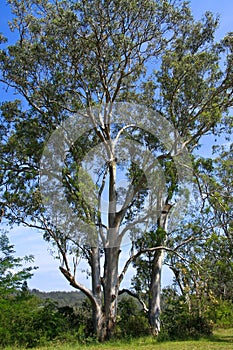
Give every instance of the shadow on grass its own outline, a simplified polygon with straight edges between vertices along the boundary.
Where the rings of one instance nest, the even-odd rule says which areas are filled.
[[[217,335],[211,335],[208,339],[212,342],[218,342],[222,343],[225,342],[229,343],[233,343],[233,334],[232,336],[228,335],[221,335],[215,334]]]

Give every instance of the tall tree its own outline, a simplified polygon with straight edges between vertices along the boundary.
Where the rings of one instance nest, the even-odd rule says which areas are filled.
[[[202,158],[197,159],[196,166],[198,169],[198,186],[199,192],[196,197],[198,204],[192,206],[187,219],[180,224],[179,230],[173,232],[170,237],[169,245],[175,245],[182,239],[192,237],[196,239],[191,241],[185,246],[179,248],[180,256],[168,254],[167,263],[174,272],[175,282],[181,293],[185,296],[191,307],[190,296],[195,295],[197,303],[194,307],[201,315],[205,310],[202,302],[209,298],[213,300],[232,300],[232,275],[233,271],[232,248],[232,188],[233,184],[232,179],[233,174],[232,167],[232,146],[225,148],[220,147],[219,153],[213,158],[206,159]]]
[[[11,222],[26,224],[43,230],[45,239],[53,241],[58,250],[61,261],[60,269],[71,285],[85,293],[92,303],[94,324],[97,335],[102,340],[111,337],[116,322],[117,302],[120,286],[129,265],[137,257],[149,251],[156,251],[151,284],[150,318],[152,327],[158,330],[160,309],[159,290],[161,272],[162,250],[155,245],[151,248],[143,241],[143,248],[132,245],[130,258],[125,262],[122,272],[118,272],[122,241],[128,232],[132,241],[143,236],[146,227],[153,226],[166,233],[166,227],[172,198],[176,199],[183,189],[178,180],[186,176],[184,164],[190,168],[191,164],[187,159],[186,146],[191,150],[198,145],[200,137],[221,124],[223,114],[232,103],[232,73],[231,62],[232,37],[228,36],[224,42],[216,48],[213,44],[213,35],[218,22],[208,13],[201,22],[195,22],[186,3],[163,1],[86,1],[9,0],[15,18],[12,23],[12,29],[18,32],[18,42],[0,52],[1,81],[23,98],[22,103],[18,101],[4,103],[1,107],[1,181],[2,205],[6,208],[5,215]],[[90,267],[91,289],[81,284],[77,276],[77,265],[80,258],[86,259]],[[163,55],[160,71],[150,79],[147,73],[149,63]],[[227,47],[230,52],[227,57],[225,71],[221,71],[218,64]],[[123,176],[129,181],[129,187],[117,186],[117,179]],[[85,169],[90,168],[90,162],[95,184]],[[161,94],[161,99],[156,101],[154,86]],[[131,105],[128,101],[143,102],[144,106]],[[162,244],[167,242],[165,233]]]
[[[186,14],[188,19],[181,23],[177,36],[166,49],[162,57],[160,69],[154,73],[154,79],[144,85],[145,91],[144,100],[172,122],[179,134],[183,140],[183,147],[186,146],[195,159],[195,151],[200,147],[203,135],[218,135],[231,129],[232,117],[227,115],[227,110],[232,104],[232,34],[227,35],[220,45],[214,44],[214,33],[217,24],[208,12],[204,22],[195,22],[189,10]],[[160,328],[159,316],[160,312],[160,293],[161,273],[164,249],[155,249],[157,245],[165,247],[168,237],[167,233],[173,231],[175,203],[174,199],[178,184],[176,174],[176,170],[166,157],[162,163],[166,176],[167,196],[162,214],[154,228],[155,232],[163,232],[163,241],[160,235],[154,235],[154,242],[145,239],[143,249],[150,247],[150,254],[136,261],[137,268],[142,272],[141,266],[150,264],[149,285],[149,318],[152,328],[157,332]],[[222,53],[226,54],[226,71],[220,71]],[[196,179],[202,174],[195,173]],[[181,235],[177,247],[182,242]],[[156,93],[151,94],[152,87]],[[187,237],[182,240],[185,244]],[[143,264],[141,259],[146,260]],[[149,146],[153,148],[153,143]],[[195,161],[193,165],[195,170]],[[184,212],[184,206],[181,211]],[[153,255],[153,247],[155,247]]]

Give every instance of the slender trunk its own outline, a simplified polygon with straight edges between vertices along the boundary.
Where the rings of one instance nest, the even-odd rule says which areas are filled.
[[[163,251],[156,251],[153,261],[152,272],[150,289],[149,298],[149,322],[152,332],[153,335],[157,335],[160,331],[161,325],[160,319],[161,309],[161,274],[163,261],[164,253]]]
[[[156,250],[154,254],[152,265],[152,269],[150,286],[149,297],[149,323],[151,327],[152,334],[156,335],[160,332],[161,326],[160,316],[161,312],[161,278],[162,268],[164,256],[164,250]],[[166,244],[166,236],[168,215],[172,206],[171,204],[166,204],[163,209],[160,217],[158,220],[158,228],[162,229],[162,236],[158,240],[157,244],[162,245]]]
[[[92,249],[92,291],[97,302],[93,306],[93,321],[95,332],[99,340],[103,341],[111,338],[115,330],[117,311],[117,305],[119,289],[118,269],[120,249],[119,234],[119,228],[120,220],[117,220],[116,209],[116,161],[113,154],[111,154],[111,160],[109,163],[109,196],[108,219],[108,230],[105,243],[104,252],[104,256],[105,260],[104,265],[104,271],[103,278],[100,277],[100,264],[99,249],[95,248]]]
[[[102,320],[103,316],[102,315],[102,293],[101,286],[100,265],[100,257],[99,248],[95,247],[91,249],[91,254],[92,282],[92,292],[95,298],[97,303],[93,306],[93,317],[92,315],[93,321],[93,326],[95,334],[99,334],[99,330]]]
[[[59,268],[62,273],[74,288],[78,289],[84,293],[91,302],[92,303],[93,317],[93,325],[94,331],[98,339],[102,341],[106,339],[107,338],[103,335],[106,333],[103,332],[104,326],[105,317],[104,317],[102,301],[101,294],[101,290],[94,295],[93,292],[83,285],[77,282],[76,281],[74,276],[70,273],[69,269],[65,269],[62,267]],[[94,285],[95,284],[92,280],[92,284]]]
[[[111,154],[111,159],[109,163],[109,196],[108,219],[108,227],[109,227],[107,236],[106,245],[104,249],[105,256],[104,269],[104,274],[102,282],[103,286],[104,297],[103,312],[104,315],[102,325],[101,335],[102,339],[110,339],[114,333],[116,323],[117,309],[117,304],[119,289],[118,272],[119,256],[120,252],[119,235],[119,223],[116,219],[116,205],[117,201],[116,188],[116,161],[112,152]],[[111,147],[111,152],[113,151],[113,147]]]
[[[105,319],[106,335],[106,339],[110,339],[114,333],[115,329],[117,312],[117,305],[119,289],[118,276],[118,264],[120,251],[118,247],[105,248],[105,255],[104,278],[104,309]]]

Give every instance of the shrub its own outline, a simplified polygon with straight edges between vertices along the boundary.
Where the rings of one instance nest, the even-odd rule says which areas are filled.
[[[176,296],[176,298],[172,300],[170,299],[164,306],[161,319],[162,323],[162,330],[158,337],[158,341],[171,340],[198,339],[203,336],[208,336],[212,334],[213,324],[205,315],[201,316],[195,312],[190,312],[187,304],[182,296]]]
[[[33,296],[29,296],[25,298],[14,296],[0,299],[0,347],[11,346],[20,346],[33,347],[46,344],[49,341],[57,339],[61,341],[65,339],[80,340],[88,336],[86,332],[86,326],[83,326],[83,319],[81,317],[81,310],[79,315],[70,307],[65,307],[59,308],[56,303],[50,300],[43,301]]]
[[[117,325],[117,337],[132,338],[148,335],[150,334],[150,330],[147,317],[137,302],[133,298],[129,297],[124,297],[119,303],[118,307],[119,309],[119,313]]]
[[[216,327],[226,328],[230,328],[233,327],[233,305],[232,301],[224,300],[218,300],[218,302],[213,305],[213,306],[209,308],[208,316],[214,323]]]

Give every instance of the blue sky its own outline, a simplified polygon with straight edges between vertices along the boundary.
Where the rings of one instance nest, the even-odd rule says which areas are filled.
[[[35,258],[35,264],[40,268],[36,270],[33,277],[29,282],[29,287],[46,291],[53,290],[73,290],[58,270],[59,262],[52,257],[51,252],[52,248],[44,241],[39,233],[27,228],[17,227],[8,233],[11,243],[15,245],[17,256],[21,256],[33,254]],[[228,32],[233,31],[233,0],[193,0],[190,1],[191,7],[196,18],[200,18],[205,11],[209,11],[220,15],[220,24],[217,33],[216,39],[220,39]],[[7,22],[10,16],[10,12],[5,0],[0,0],[0,31],[10,36],[10,41],[14,40],[14,36],[7,30]],[[171,279],[171,273],[165,269],[163,276],[163,286],[169,283]],[[0,86],[0,100],[5,99],[5,94]],[[82,281],[85,282],[85,275],[81,276]],[[81,270],[86,266],[80,266],[80,274],[82,274]],[[129,273],[128,278],[131,277]]]

